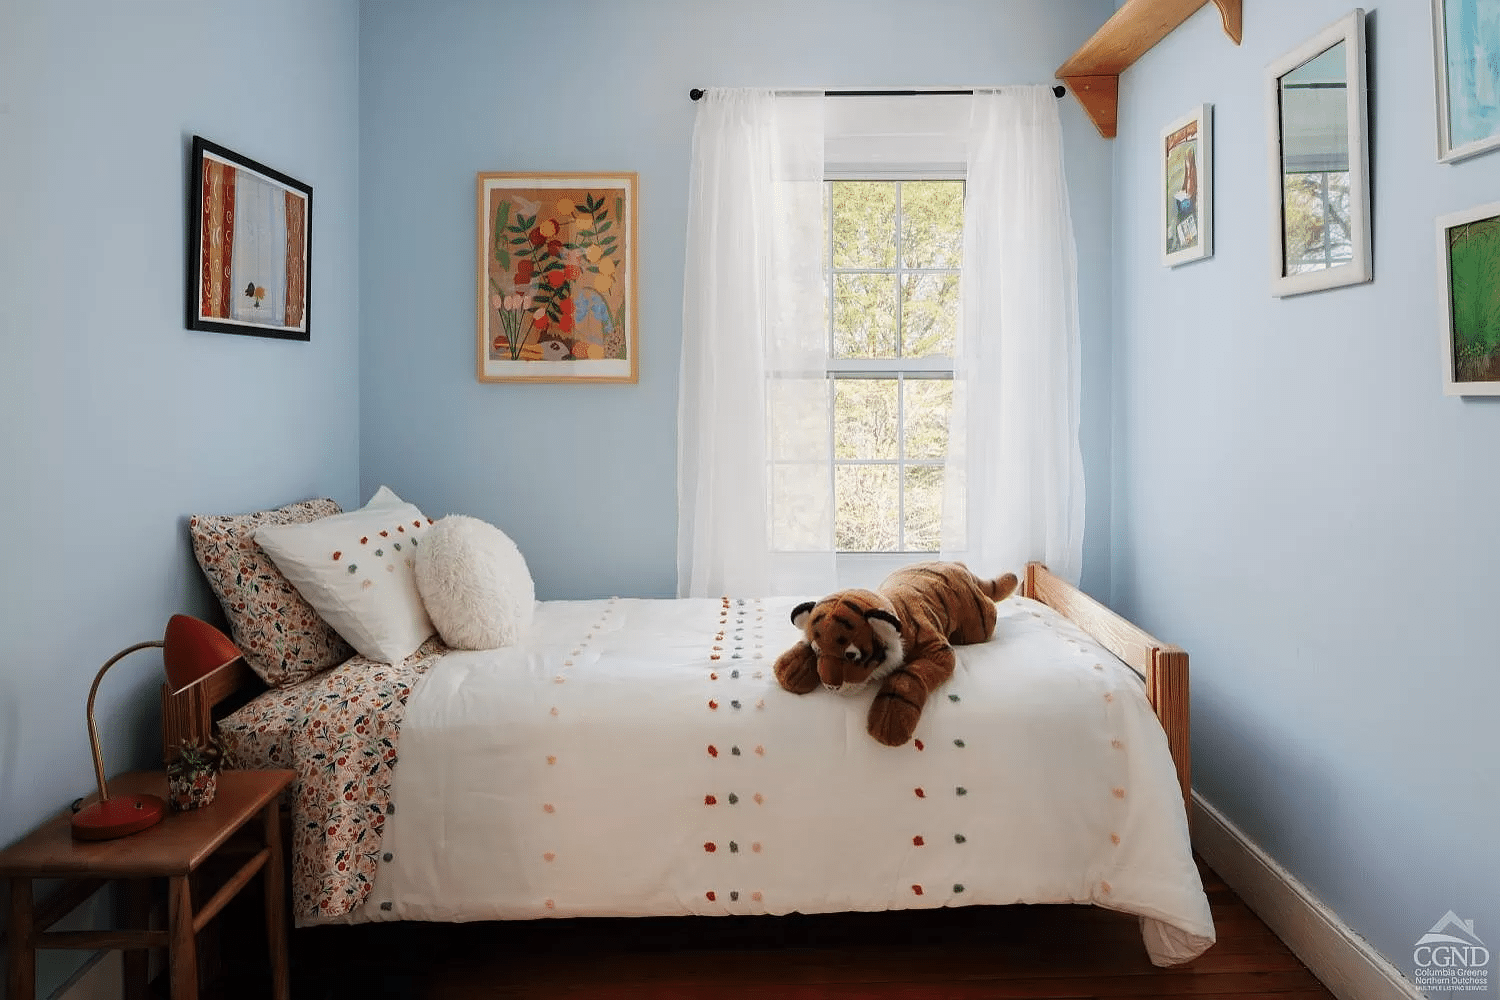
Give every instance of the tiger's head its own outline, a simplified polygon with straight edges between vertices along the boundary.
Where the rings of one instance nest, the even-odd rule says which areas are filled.
[[[884,596],[868,590],[856,589],[837,592],[817,602],[804,602],[792,610],[791,623],[801,630],[817,658],[817,671],[825,689],[847,695],[858,693],[872,682],[877,682],[901,666],[904,660],[904,650],[900,636],[901,626],[893,604]]]

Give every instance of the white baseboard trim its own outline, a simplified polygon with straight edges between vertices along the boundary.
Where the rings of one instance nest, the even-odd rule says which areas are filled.
[[[1222,878],[1339,1000],[1426,1000],[1426,995],[1316,897],[1298,880],[1250,840],[1222,814],[1194,791],[1192,823],[1193,845],[1207,864]]]

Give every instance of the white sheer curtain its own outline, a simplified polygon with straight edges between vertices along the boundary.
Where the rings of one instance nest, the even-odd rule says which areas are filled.
[[[945,483],[943,556],[965,559],[977,573],[1019,572],[1027,560],[1044,560],[1052,571],[1076,585],[1081,574],[1085,484],[1079,443],[1080,373],[1076,251],[1064,173],[1057,101],[1049,86],[977,91],[972,98],[965,199],[962,313],[955,364],[954,400]]]
[[[686,254],[678,450],[678,595],[683,596],[818,594],[834,588],[833,511],[828,382],[826,375],[825,300],[821,262],[824,149],[822,95],[751,90],[709,89],[698,109],[693,141]]]

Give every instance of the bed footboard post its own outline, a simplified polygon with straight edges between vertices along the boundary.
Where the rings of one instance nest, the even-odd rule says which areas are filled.
[[[1053,608],[1086,632],[1143,678],[1149,703],[1162,725],[1175,766],[1185,806],[1191,817],[1190,703],[1188,654],[1179,647],[1163,643],[1145,631],[1054,575],[1041,562],[1029,562],[1025,568],[1022,595]]]
[[[1153,647],[1147,681],[1148,698],[1162,724],[1175,765],[1187,813],[1191,817],[1190,704],[1188,653],[1175,646]]]
[[[1034,561],[1026,563],[1022,584],[1022,596],[1035,600],[1037,596],[1037,585],[1036,576],[1040,563]]]

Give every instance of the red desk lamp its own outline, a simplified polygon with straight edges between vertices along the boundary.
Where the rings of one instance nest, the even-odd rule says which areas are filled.
[[[114,655],[99,670],[92,683],[87,702],[87,722],[100,800],[72,814],[72,838],[80,840],[106,840],[125,836],[151,827],[163,818],[167,806],[161,798],[147,794],[133,794],[111,798],[107,787],[94,714],[94,701],[101,679],[114,664],[130,654],[145,648],[162,647],[168,686],[176,695],[200,682],[241,655],[229,638],[208,623],[186,615],[173,615],[169,621],[163,639],[135,644]]]

